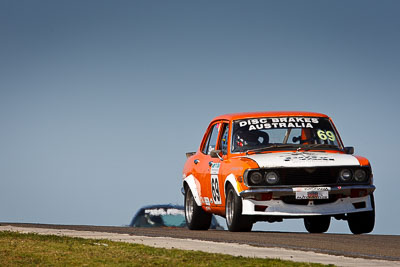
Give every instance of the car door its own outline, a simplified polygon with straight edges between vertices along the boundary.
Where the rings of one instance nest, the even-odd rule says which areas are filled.
[[[222,200],[223,194],[224,180],[223,173],[220,171],[225,163],[223,159],[226,158],[227,153],[227,149],[229,128],[227,122],[221,122],[219,126],[219,131],[218,138],[215,150],[220,150],[220,158],[212,158],[210,155],[210,160],[209,164],[210,168],[206,174],[206,180],[210,180],[210,192],[211,206],[216,207],[223,205],[223,198]]]
[[[214,199],[212,198],[211,181],[210,176],[211,170],[215,171],[218,165],[213,165],[213,159],[209,153],[217,148],[220,126],[221,128],[221,122],[214,122],[209,128],[207,133],[207,137],[201,147],[200,153],[196,154],[194,159],[196,176],[200,183],[199,193],[201,198],[201,202],[208,206],[214,203]]]

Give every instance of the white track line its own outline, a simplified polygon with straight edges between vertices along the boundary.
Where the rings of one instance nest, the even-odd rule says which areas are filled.
[[[34,233],[46,235],[53,235],[84,238],[89,239],[105,239],[114,241],[141,244],[161,248],[203,251],[204,252],[226,254],[236,256],[263,258],[270,258],[295,261],[298,262],[309,262],[327,264],[334,264],[338,266],[347,266],[351,267],[366,266],[400,266],[400,261],[394,261],[374,260],[368,259],[329,255],[326,254],[279,248],[257,247],[242,244],[232,243],[226,243],[187,239],[182,239],[166,237],[154,237],[138,236],[126,234],[109,233],[103,232],[81,231],[61,229],[30,228],[26,227],[0,226],[0,231],[10,231],[24,233]]]

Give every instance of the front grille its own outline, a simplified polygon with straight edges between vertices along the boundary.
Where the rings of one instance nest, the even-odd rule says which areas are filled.
[[[337,183],[339,172],[339,168],[324,168],[318,167],[320,168],[284,168],[279,170],[279,173],[281,181],[281,185],[322,185],[333,184]]]

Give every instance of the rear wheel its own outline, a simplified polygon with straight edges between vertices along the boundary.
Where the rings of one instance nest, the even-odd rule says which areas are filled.
[[[187,225],[190,230],[205,230],[209,229],[211,222],[212,214],[205,212],[202,208],[202,207],[197,205],[195,201],[192,193],[189,187],[186,187],[185,194],[185,200],[184,204],[185,208],[185,217]]]
[[[330,216],[310,216],[304,218],[304,223],[305,227],[309,233],[323,233],[327,231],[329,229],[331,218]]]
[[[348,224],[350,229],[353,234],[359,234],[368,233],[372,232],[374,227],[375,221],[375,209],[374,198],[372,194],[370,197],[373,210],[371,211],[355,213],[350,213],[347,215],[348,219]]]
[[[251,231],[253,224],[250,217],[242,215],[242,199],[237,195],[235,191],[231,185],[228,186],[226,201],[226,220],[227,226],[229,231],[236,232],[241,232],[239,231],[246,232]]]

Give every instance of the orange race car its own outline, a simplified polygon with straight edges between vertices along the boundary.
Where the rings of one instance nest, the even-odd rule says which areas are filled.
[[[352,234],[370,233],[373,229],[375,221],[375,211],[373,193],[375,189],[370,163],[366,158],[353,155],[354,147],[345,147],[332,121],[328,116],[318,113],[285,111],[229,114],[217,117],[210,123],[197,152],[188,153],[183,172],[183,185],[185,216],[188,227],[193,230],[209,229],[212,213],[225,217],[229,231],[250,231],[254,223],[258,221],[276,222],[291,218],[303,218],[306,229],[311,233],[327,232],[332,217],[339,220],[347,220]]]

